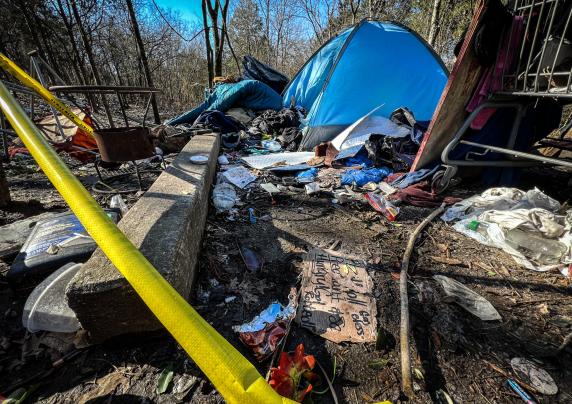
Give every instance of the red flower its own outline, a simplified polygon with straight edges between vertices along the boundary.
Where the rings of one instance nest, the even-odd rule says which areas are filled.
[[[281,395],[295,400],[301,403],[305,397],[312,389],[312,382],[317,381],[317,375],[312,372],[316,362],[314,356],[304,354],[304,346],[301,344],[297,346],[293,356],[283,351],[281,354],[278,368],[271,368],[271,375],[269,383],[271,387]],[[304,389],[300,384],[303,378],[308,384]]]

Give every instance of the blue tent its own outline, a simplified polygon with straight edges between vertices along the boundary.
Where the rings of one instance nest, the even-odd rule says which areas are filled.
[[[375,114],[387,117],[398,107],[408,107],[419,121],[430,120],[448,78],[448,72],[440,58],[419,35],[398,23],[364,20],[358,24],[345,30],[322,46],[305,64],[283,92],[283,105],[290,106],[293,97],[296,105],[301,106],[308,111],[306,131],[301,145],[301,149],[309,149],[322,142],[330,140],[348,126],[377,107],[383,105]]]

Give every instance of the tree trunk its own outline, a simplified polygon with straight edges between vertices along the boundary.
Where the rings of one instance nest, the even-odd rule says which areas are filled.
[[[64,24],[68,38],[72,48],[73,56],[74,54],[75,63],[71,62],[73,66],[76,71],[76,73],[79,83],[84,85],[88,84],[88,77],[83,60],[79,51],[77,45],[73,31],[72,24],[65,11],[61,0],[57,0],[57,9],[60,16]]]
[[[145,51],[144,46],[140,33],[139,27],[133,5],[131,0],[126,0],[128,10],[133,31],[137,44],[139,55],[142,65],[146,83],[148,87],[153,87],[153,82],[151,74],[149,67],[147,56]],[[157,104],[156,99],[153,93],[151,100],[152,107],[154,116],[154,120],[157,125],[161,123]]]
[[[95,83],[99,86],[103,85],[102,84],[99,73],[89,39],[86,31],[81,20],[81,19],[77,5],[76,0],[71,0],[71,6],[73,14],[77,24],[78,29],[80,33],[84,47],[92,72]],[[102,95],[102,99],[104,108],[109,120],[110,125],[113,126],[113,121],[111,116],[111,112],[108,105],[105,95]]]
[[[436,38],[438,34],[439,28],[438,18],[441,5],[441,0],[434,0],[434,1],[430,26],[430,30],[428,39],[428,43],[432,46],[434,46]]]
[[[210,29],[208,24],[207,11],[207,2],[210,0],[203,0],[201,5],[202,9],[203,21],[203,26],[205,37],[205,42],[207,61],[208,73],[209,87],[212,87],[213,84],[214,74],[213,55],[212,48],[210,41]]]
[[[11,200],[10,195],[8,184],[5,177],[2,161],[1,157],[0,159],[0,207],[5,207],[9,204]]]

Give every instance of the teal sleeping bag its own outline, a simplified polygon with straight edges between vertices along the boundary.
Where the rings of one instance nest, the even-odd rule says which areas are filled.
[[[208,110],[216,110],[224,112],[233,107],[240,107],[255,110],[268,110],[266,109],[278,110],[282,109],[282,96],[266,84],[256,80],[244,80],[237,83],[226,83],[217,85],[212,93],[206,100],[206,101],[194,109],[186,112],[181,115],[166,122],[169,125],[174,125],[186,123],[193,123],[202,112]]]

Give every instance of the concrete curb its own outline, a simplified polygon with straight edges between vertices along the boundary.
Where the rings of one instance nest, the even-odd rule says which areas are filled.
[[[206,220],[211,187],[216,170],[217,158],[220,146],[220,137],[215,134],[194,136],[172,163],[120,222],[118,226],[130,240],[181,295],[185,298],[189,297],[192,285],[196,277],[196,264]],[[121,274],[99,248],[71,281],[66,290],[67,300],[83,327],[90,333],[91,341],[97,343],[121,334],[158,330],[162,327]],[[195,165],[189,162],[190,157],[199,154],[208,156],[208,163],[204,165]]]

